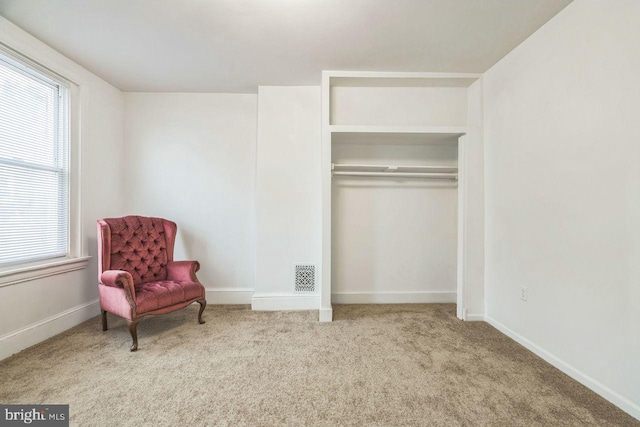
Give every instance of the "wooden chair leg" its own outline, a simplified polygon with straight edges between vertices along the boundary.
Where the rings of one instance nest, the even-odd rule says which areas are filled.
[[[206,300],[204,299],[196,301],[200,304],[200,308],[198,316],[198,320],[200,324],[204,324],[206,322],[202,319],[202,315],[204,310],[206,306]]]
[[[133,342],[132,346],[130,347],[130,351],[135,352],[138,348],[137,327],[138,323],[143,319],[139,319],[131,320],[125,319],[129,329]]]
[[[107,317],[107,313],[105,310],[101,310],[102,325],[102,329],[103,331],[107,331],[108,329]]]

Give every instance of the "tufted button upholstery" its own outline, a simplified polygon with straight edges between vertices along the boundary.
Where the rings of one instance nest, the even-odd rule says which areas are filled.
[[[129,217],[105,219],[111,230],[111,261],[110,269],[127,271],[132,275],[136,289],[141,288],[143,284],[153,281],[164,281],[167,277],[166,266],[167,260],[167,245],[164,234],[163,219],[134,216]]]
[[[136,291],[137,309],[139,313],[145,313],[173,305],[194,298],[204,298],[204,289],[200,283],[179,281],[172,281],[165,280],[161,281],[155,281],[143,283]]]

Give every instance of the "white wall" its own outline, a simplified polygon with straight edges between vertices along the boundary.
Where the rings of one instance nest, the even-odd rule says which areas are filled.
[[[333,86],[331,90],[331,125],[384,125],[407,126],[417,125],[424,126],[432,125],[437,126],[461,126],[467,124],[467,95],[468,91],[466,87],[417,87],[413,86],[403,87]]]
[[[178,229],[174,259],[194,259],[200,261],[201,267],[198,277],[208,291],[209,303],[249,303],[254,286],[255,250],[255,184],[257,97],[253,94],[125,93],[125,194],[127,213],[168,218],[177,223]]]
[[[633,0],[606,1],[580,0],[570,5],[485,74],[486,217],[486,308],[489,321],[583,383],[640,419],[640,81],[640,2]],[[528,287],[528,302],[519,300],[520,286]]]
[[[457,187],[455,182],[434,180],[345,177],[333,176],[332,188],[332,303],[385,303],[456,302],[457,264]],[[394,145],[392,136],[389,144],[334,144],[332,154],[334,163],[351,164],[457,166],[457,142],[454,138],[451,144],[440,143],[432,145]]]
[[[251,305],[256,309],[318,309],[319,301],[317,296],[311,297],[293,294],[293,263],[310,263],[320,267],[320,147],[320,87],[261,87],[258,96],[257,178],[256,201],[257,229],[256,292]]]
[[[96,219],[108,216],[117,216],[123,213],[122,184],[122,126],[123,102],[121,92],[28,34],[0,16],[0,42],[77,84],[80,88],[81,105],[80,138],[82,161],[81,229],[83,253],[92,256],[87,268],[44,278],[0,287],[0,359],[45,339],[98,314],[96,224]]]

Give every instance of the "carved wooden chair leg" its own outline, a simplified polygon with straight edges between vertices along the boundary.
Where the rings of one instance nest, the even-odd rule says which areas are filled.
[[[105,310],[101,310],[102,328],[103,331],[107,331],[108,329],[107,317],[107,313]]]
[[[206,306],[206,300],[204,299],[196,301],[200,304],[200,308],[198,316],[198,320],[200,324],[204,324],[206,322],[202,319],[202,315],[204,310]]]
[[[126,319],[126,322],[129,328],[129,329],[133,342],[132,346],[130,347],[130,351],[135,352],[138,348],[137,327],[138,323],[143,319],[139,318],[141,319],[131,320]]]

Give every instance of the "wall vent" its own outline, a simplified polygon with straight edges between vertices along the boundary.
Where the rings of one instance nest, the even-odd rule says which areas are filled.
[[[316,288],[315,265],[311,264],[294,264],[294,292],[315,292]]]

